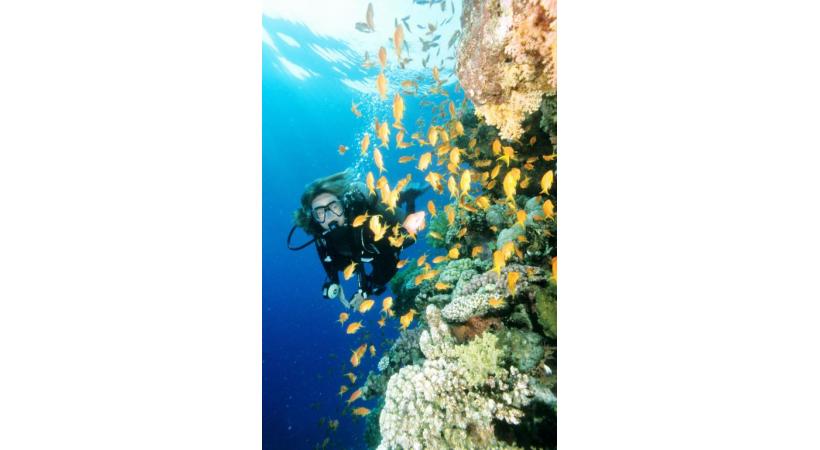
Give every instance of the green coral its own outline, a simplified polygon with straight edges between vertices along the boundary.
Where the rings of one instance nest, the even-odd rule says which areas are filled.
[[[489,376],[497,373],[502,354],[498,346],[498,339],[493,333],[485,332],[481,336],[474,339],[465,345],[455,346],[453,350],[454,356],[457,360],[459,365],[465,370],[464,377],[469,386],[477,386],[485,381]]]
[[[557,286],[550,280],[545,288],[539,289],[536,293],[535,308],[539,323],[543,328],[545,335],[554,339],[557,338]]]
[[[426,241],[429,246],[435,248],[446,248],[447,244],[445,241],[449,228],[448,220],[445,213],[439,213],[429,221],[429,231],[426,236]],[[443,238],[439,239],[430,236],[431,233],[436,233]]]
[[[505,365],[513,365],[523,372],[527,372],[533,369],[544,356],[544,350],[541,336],[533,332],[515,329],[507,329],[498,333],[498,339],[499,345],[503,352]]]

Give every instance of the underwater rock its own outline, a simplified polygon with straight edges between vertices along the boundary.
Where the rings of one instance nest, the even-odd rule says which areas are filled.
[[[485,214],[486,221],[491,225],[495,226],[499,228],[506,228],[507,225],[513,221],[509,214],[507,207],[504,205],[492,204],[487,210]]]
[[[550,279],[547,286],[536,291],[535,300],[535,310],[539,323],[543,329],[545,335],[554,339],[557,338],[557,287]]]
[[[500,318],[496,317],[485,317],[473,316],[462,324],[456,324],[450,325],[450,330],[457,342],[462,343],[468,342],[477,336],[481,336],[486,330],[496,331],[502,329],[503,325]]]
[[[525,306],[521,304],[517,304],[514,308],[512,313],[508,316],[507,321],[510,325],[519,328],[531,331],[533,330],[532,322],[530,319]]]
[[[463,5],[462,25],[463,33],[457,56],[457,74],[466,94],[476,106],[476,114],[484,118],[489,124],[497,126],[502,137],[510,140],[518,138],[523,132],[521,123],[528,114],[538,109],[545,94],[554,94],[556,90],[556,6],[553,0],[466,0]]]
[[[389,379],[383,408],[379,418],[381,438],[380,449],[517,448],[496,439],[494,431],[497,421],[515,425],[523,419],[522,409],[531,402],[530,378],[513,367],[508,369],[499,365],[500,351],[496,346],[496,338],[490,332],[466,345],[456,345],[436,306],[430,305],[426,311],[426,321],[430,328],[422,332],[420,344],[426,358],[422,366],[406,366]]]

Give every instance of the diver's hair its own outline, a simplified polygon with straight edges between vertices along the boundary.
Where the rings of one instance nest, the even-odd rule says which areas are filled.
[[[320,234],[323,230],[321,226],[313,220],[311,210],[311,205],[314,198],[323,193],[329,193],[334,195],[341,200],[346,189],[352,183],[352,174],[349,169],[344,171],[336,173],[323,178],[316,179],[305,188],[300,201],[301,207],[294,212],[294,223],[308,233],[314,235]]]

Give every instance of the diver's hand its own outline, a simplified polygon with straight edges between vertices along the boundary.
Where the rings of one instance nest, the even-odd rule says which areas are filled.
[[[350,307],[353,309],[357,309],[362,302],[366,299],[367,295],[367,293],[361,290],[359,290],[353,297],[350,301]]]
[[[403,224],[403,226],[410,234],[415,235],[419,231],[424,229],[426,224],[425,221],[425,211],[420,211],[414,213],[407,216]]]

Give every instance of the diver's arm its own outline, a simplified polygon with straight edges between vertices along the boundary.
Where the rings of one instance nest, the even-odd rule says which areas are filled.
[[[339,286],[339,278],[338,271],[324,248],[324,247],[317,245],[317,250],[321,264],[326,273],[326,279],[322,286],[322,293],[325,298],[331,298],[335,297],[332,286]]]

